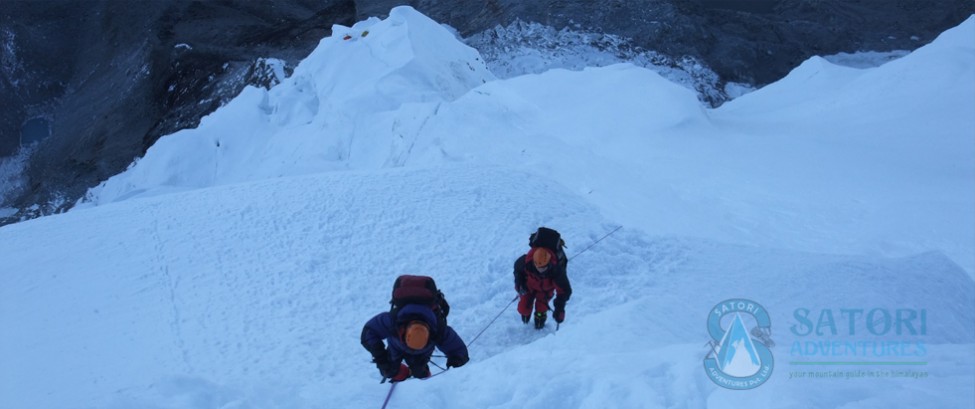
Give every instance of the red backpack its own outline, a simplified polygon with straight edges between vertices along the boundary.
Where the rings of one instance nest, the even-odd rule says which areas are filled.
[[[402,275],[395,280],[392,292],[390,315],[395,319],[401,307],[410,304],[415,304],[427,306],[433,310],[438,322],[439,333],[443,334],[447,324],[445,319],[449,313],[449,306],[442,292],[437,289],[435,282],[430,276]]]

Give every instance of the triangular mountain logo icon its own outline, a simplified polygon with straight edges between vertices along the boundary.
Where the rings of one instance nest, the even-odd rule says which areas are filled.
[[[717,360],[722,372],[728,375],[738,377],[748,377],[756,374],[761,369],[761,362],[753,342],[749,336],[740,314],[736,313],[730,327],[723,337],[718,348]]]

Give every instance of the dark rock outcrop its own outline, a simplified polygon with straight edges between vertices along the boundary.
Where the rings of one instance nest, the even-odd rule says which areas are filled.
[[[33,119],[50,123],[49,133],[36,146],[26,171],[27,186],[7,204],[23,209],[13,220],[61,211],[83,195],[88,188],[121,171],[161,136],[198,124],[200,118],[214,110],[249,83],[261,83],[260,58],[271,57],[283,60],[289,69],[308,54],[329,31],[332,24],[353,24],[357,16],[353,1],[292,0],[286,1],[140,1],[112,0],[90,1],[50,0],[39,2],[5,2],[0,12],[0,38],[1,42],[0,100],[4,108],[0,116],[0,156],[9,155],[21,145],[23,125]]]

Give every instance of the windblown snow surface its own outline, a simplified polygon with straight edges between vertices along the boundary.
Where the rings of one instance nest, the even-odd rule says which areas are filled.
[[[192,128],[162,138],[127,170],[90,191],[86,200],[67,213],[0,227],[0,408],[379,408],[388,391],[358,340],[364,322],[387,307],[392,281],[400,274],[431,274],[451,301],[450,323],[470,345],[471,363],[426,380],[397,385],[388,408],[970,408],[975,406],[975,51],[975,17],[946,32],[930,45],[878,67],[855,70],[812,57],[780,81],[713,109],[704,108],[692,92],[647,69],[625,64],[576,71],[556,70],[498,80],[478,54],[441,26],[408,7],[399,7],[386,20],[372,19],[334,30],[288,79],[268,91],[252,87]],[[728,390],[710,380],[702,362],[711,353],[708,318],[724,300],[751,299],[770,313],[775,368],[767,382],[751,390]],[[512,262],[527,249],[528,234],[541,225],[559,229],[566,240],[573,291],[564,324],[536,331],[522,324],[513,307]]]

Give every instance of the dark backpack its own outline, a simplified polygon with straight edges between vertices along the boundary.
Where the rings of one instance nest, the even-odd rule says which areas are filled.
[[[449,306],[442,292],[437,289],[435,282],[432,278],[427,276],[401,275],[395,280],[392,293],[390,314],[395,320],[401,307],[410,304],[417,304],[431,307],[437,320],[439,334],[443,334],[447,325],[446,318],[449,313]]]
[[[567,265],[567,259],[564,251],[565,243],[561,238],[560,233],[553,229],[543,227],[539,227],[537,231],[531,234],[529,240],[529,244],[531,248],[541,247],[551,250],[556,257],[558,265],[564,270]]]

